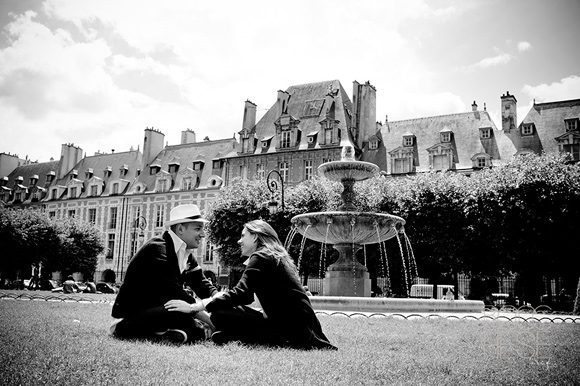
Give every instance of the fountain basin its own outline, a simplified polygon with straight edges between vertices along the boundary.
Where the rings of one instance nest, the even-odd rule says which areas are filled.
[[[404,226],[405,220],[400,217],[392,215],[380,213],[354,212],[336,211],[334,212],[317,212],[298,215],[292,218],[291,222],[297,229],[300,234],[312,240],[327,244],[335,244],[344,243],[364,245],[365,244],[375,244],[389,239],[395,236],[398,231]]]
[[[372,163],[360,161],[354,161],[342,160],[340,161],[334,161],[321,164],[318,168],[319,173],[329,179],[335,181],[351,180],[356,181],[362,181],[375,176],[379,172],[380,168],[376,165]]]
[[[476,300],[451,300],[408,298],[357,297],[333,296],[311,296],[309,298],[314,309],[316,310],[337,311],[390,313],[395,312],[408,312],[461,313],[470,312],[479,313],[484,311],[484,302]]]

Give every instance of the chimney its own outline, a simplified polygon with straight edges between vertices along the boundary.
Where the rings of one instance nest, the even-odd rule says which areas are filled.
[[[355,81],[353,83],[353,110],[354,108],[352,126],[354,127],[353,134],[354,134],[355,146],[362,150],[363,142],[367,142],[370,136],[374,135],[376,131],[376,91],[375,87],[371,85],[369,81],[362,85]]]
[[[61,156],[59,164],[58,174],[57,178],[60,179],[64,177],[67,173],[73,169],[73,167],[79,163],[83,157],[83,150],[71,143],[67,144],[63,144],[61,147]]]
[[[195,143],[196,141],[196,135],[194,131],[189,129],[187,129],[181,132],[181,144],[186,144]]]
[[[277,104],[279,115],[287,114],[288,104],[291,95],[284,91],[278,90],[277,100]]]
[[[510,133],[511,130],[516,129],[517,121],[517,102],[516,98],[507,91],[506,94],[501,96],[502,125],[502,128],[505,133]]]
[[[472,105],[472,111],[474,112],[478,111],[478,104],[477,106],[476,101],[474,101]]]
[[[251,130],[255,126],[256,120],[256,115],[257,105],[247,99],[245,102],[243,118],[243,125],[242,130],[246,129]],[[280,91],[278,91],[278,99],[280,99]]]
[[[150,128],[146,127],[144,136],[143,155],[143,164],[141,169],[145,170],[147,165],[149,165],[161,151],[163,148],[164,134],[159,131],[154,129],[153,127]]]

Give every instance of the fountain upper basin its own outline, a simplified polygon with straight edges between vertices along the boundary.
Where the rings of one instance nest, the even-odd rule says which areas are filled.
[[[379,172],[380,168],[376,165],[368,162],[342,160],[340,161],[334,161],[325,163],[319,166],[318,169],[321,174],[327,178],[334,181],[340,181],[347,179],[357,181],[362,181],[375,176]]]
[[[400,217],[388,214],[378,213],[337,211],[333,212],[321,212],[309,213],[298,215],[292,218],[291,222],[297,228],[298,232],[309,239],[319,242],[329,244],[337,244],[350,243],[362,245],[367,244],[375,244],[389,239],[395,236],[398,231],[404,226],[405,220]]]

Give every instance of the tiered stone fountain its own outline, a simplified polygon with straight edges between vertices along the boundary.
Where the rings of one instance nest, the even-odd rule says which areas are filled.
[[[367,268],[355,259],[356,252],[365,244],[376,244],[395,237],[396,233],[401,230],[405,222],[402,218],[392,215],[379,213],[361,212],[357,211],[353,203],[355,193],[353,187],[355,182],[362,181],[377,175],[380,168],[375,164],[354,160],[354,148],[348,142],[343,146],[341,160],[325,163],[319,166],[318,170],[321,175],[331,180],[341,182],[344,187],[342,194],[343,203],[340,211],[308,213],[296,216],[292,219],[292,223],[298,232],[309,239],[326,244],[330,244],[340,253],[337,261],[328,267],[323,284],[323,296],[371,296],[371,282]]]
[[[321,164],[318,169],[320,174],[331,180],[341,182],[345,188],[342,194],[343,204],[340,211],[308,213],[296,216],[292,220],[294,229],[308,239],[331,245],[340,253],[336,262],[328,267],[323,283],[323,296],[315,296],[310,299],[316,309],[341,311],[386,312],[482,312],[485,307],[482,301],[447,301],[432,299],[390,298],[371,298],[371,282],[367,268],[355,259],[356,252],[364,245],[380,243],[396,236],[398,232],[403,232],[405,220],[397,216],[379,213],[358,212],[353,204],[354,196],[353,186],[355,182],[362,181],[377,175],[379,171],[378,165],[354,160],[354,148],[347,135],[343,135],[341,160]]]

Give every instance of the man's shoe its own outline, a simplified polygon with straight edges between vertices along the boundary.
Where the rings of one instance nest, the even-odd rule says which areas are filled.
[[[223,345],[231,341],[232,337],[227,332],[221,331],[215,331],[211,336],[211,340],[217,345]]]
[[[182,344],[187,342],[188,337],[186,333],[182,330],[176,329],[169,329],[162,332],[155,332],[159,340],[159,341],[167,343],[176,344]]]

